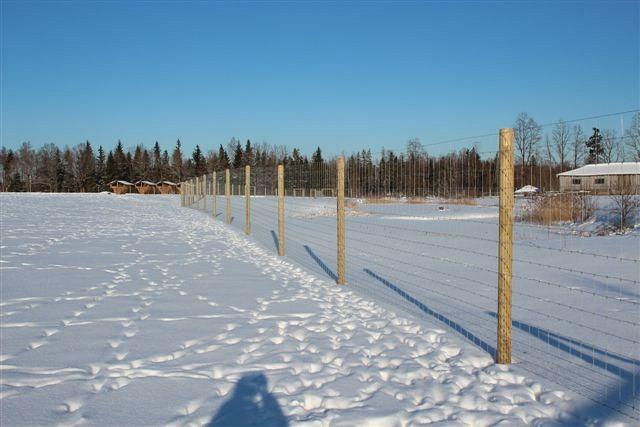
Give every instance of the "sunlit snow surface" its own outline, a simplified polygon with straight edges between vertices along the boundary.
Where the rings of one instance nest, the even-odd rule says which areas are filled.
[[[496,366],[489,355],[460,337],[421,318],[400,317],[374,301],[277,257],[273,250],[199,211],[179,208],[177,196],[58,195],[2,195],[1,320],[1,425],[258,425],[415,425],[443,422],[448,425],[477,425],[537,423],[584,424],[579,404],[565,391],[551,390],[522,374],[519,369]]]

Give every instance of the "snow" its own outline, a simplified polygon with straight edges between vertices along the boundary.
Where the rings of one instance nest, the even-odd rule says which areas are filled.
[[[177,184],[171,181],[164,180],[159,182],[155,185],[161,185],[163,184],[173,186],[177,186]]]
[[[608,175],[640,175],[640,162],[621,162],[617,163],[589,164],[576,169],[557,174],[557,176],[585,176]]]
[[[135,184],[130,183],[130,182],[122,180],[114,180],[109,183],[109,185],[120,184],[127,186],[132,186]]]
[[[144,180],[140,180],[135,183],[136,187],[137,186],[141,184],[151,186],[156,186],[156,183],[150,181]]]
[[[328,425],[364,425],[399,426],[437,423],[448,425],[584,424],[592,414],[584,412],[572,393],[545,384],[522,373],[517,366],[497,366],[486,352],[430,320],[397,314],[386,304],[364,295],[354,286],[337,286],[323,274],[315,274],[288,258],[275,257],[273,248],[211,218],[207,213],[178,207],[178,197],[82,195],[2,194],[1,345],[0,425]],[[454,211],[478,210],[482,207],[455,207]],[[324,216],[299,221],[327,221]]]
[[[524,371],[524,375],[543,381],[550,386],[575,392],[582,401],[583,411],[597,418],[616,418],[619,412],[638,419],[640,367],[638,356],[640,305],[638,265],[640,258],[637,232],[586,237],[570,223],[546,227],[517,222],[514,231],[513,354],[516,368]],[[440,327],[493,355],[496,347],[497,243],[498,198],[489,198],[452,202],[433,198],[418,202],[355,203],[354,209],[367,215],[346,217],[347,275],[349,289],[415,321]],[[304,215],[305,211],[316,212],[319,206],[327,206],[327,200],[288,197],[286,201],[286,259],[327,280],[336,280],[336,217]],[[252,238],[271,250],[277,248],[276,198],[252,198]],[[232,225],[241,232],[244,228],[244,197],[232,197]],[[218,197],[218,219],[224,219],[224,197]],[[194,206],[210,213],[211,205],[208,197],[205,204],[199,201]]]
[[[536,193],[540,192],[539,188],[536,187],[531,185],[526,185],[515,191],[515,194],[527,194]]]

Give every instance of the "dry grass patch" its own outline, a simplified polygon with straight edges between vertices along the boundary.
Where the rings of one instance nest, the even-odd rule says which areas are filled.
[[[554,194],[550,195],[541,195],[531,199],[521,215],[519,219],[529,222],[547,225],[565,222],[584,222],[592,215],[595,209],[593,202],[589,196],[569,194]]]

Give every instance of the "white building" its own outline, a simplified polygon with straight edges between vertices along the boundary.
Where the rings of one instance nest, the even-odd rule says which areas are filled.
[[[633,193],[640,194],[640,162],[626,162],[624,163],[613,163],[591,164],[572,170],[557,174],[560,186],[560,191],[565,192],[573,192],[584,191],[599,194],[606,194]]]

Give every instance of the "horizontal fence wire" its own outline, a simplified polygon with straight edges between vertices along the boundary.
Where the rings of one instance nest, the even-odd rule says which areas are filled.
[[[499,160],[491,134],[479,146],[431,156],[422,151],[400,153],[386,152],[374,157],[367,151],[345,156],[347,286],[396,311],[425,320],[452,331],[496,357]],[[640,257],[636,235],[617,232],[609,228],[611,217],[620,216],[619,194],[562,194],[549,182],[546,191],[516,198],[515,206],[512,323],[513,359],[517,367],[582,395],[596,407],[604,406],[635,421],[640,421]],[[336,226],[337,171],[335,158],[320,162],[290,161],[284,164],[286,258],[331,281],[337,281]],[[250,173],[251,237],[268,249],[278,252],[278,216],[277,171],[275,167],[252,167]],[[227,199],[231,210],[231,226],[245,231],[245,169],[230,169],[230,197],[225,196],[225,170],[217,170],[215,183],[211,174],[201,177],[207,185],[190,205],[225,222]],[[523,173],[523,165],[515,164],[514,175],[517,189],[541,177]],[[639,199],[637,187],[628,194],[631,201]]]

